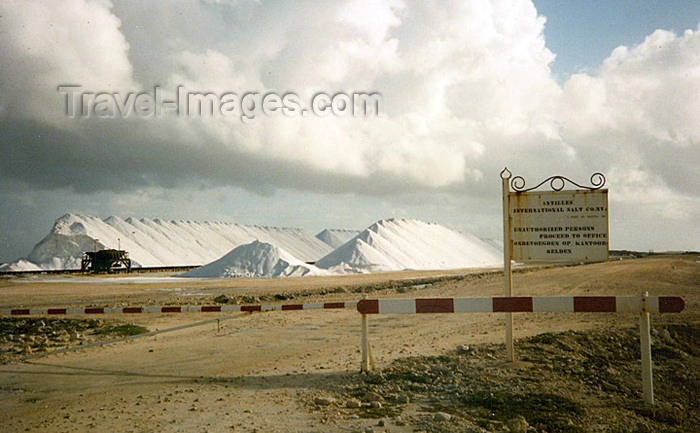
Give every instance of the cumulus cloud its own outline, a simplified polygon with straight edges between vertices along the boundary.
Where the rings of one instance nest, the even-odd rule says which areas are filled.
[[[179,84],[189,89],[218,92],[292,91],[307,99],[317,92],[381,91],[385,116],[377,119],[317,118],[265,118],[252,127],[236,120],[164,119],[149,121],[128,119],[114,126],[103,120],[61,119],[73,132],[89,128],[97,132],[70,135],[89,149],[101,137],[100,148],[118,148],[103,154],[142,160],[150,153],[143,144],[155,141],[188,159],[193,148],[212,155],[216,159],[251,159],[293,163],[295,173],[284,169],[268,176],[271,186],[305,184],[336,174],[379,181],[388,178],[414,188],[449,187],[483,179],[484,150],[503,136],[512,137],[523,133],[547,136],[551,128],[545,108],[560,90],[549,74],[548,64],[555,58],[545,47],[542,31],[544,21],[529,2],[521,2],[517,8],[509,2],[446,2],[430,6],[410,5],[395,1],[368,2],[360,0],[339,5],[318,5],[315,1],[269,7],[255,3],[210,3],[184,9],[198,21],[186,24],[175,7],[155,4],[148,15],[161,19],[144,21],[144,6],[121,4],[75,2],[58,21],[77,25],[56,50],[28,56],[13,44],[4,48],[19,60],[38,57],[48,64],[47,75],[13,69],[6,70],[7,82],[18,83],[20,76],[27,76],[49,90],[30,97],[20,122],[44,120],[31,106],[62,98],[53,91],[57,83],[75,83],[96,91],[148,89],[158,83],[172,93]],[[139,177],[159,182],[172,177],[173,165],[154,160],[152,167],[136,163],[146,171]],[[39,23],[45,35],[25,36],[38,46],[52,36],[51,22]],[[185,176],[219,182],[203,164],[191,164],[191,168],[202,170]],[[10,5],[5,6],[17,16],[6,23],[8,33],[29,19]],[[53,137],[47,130],[48,138],[35,148],[38,156],[52,153],[43,151]],[[36,3],[37,15],[47,17],[51,9]],[[149,57],[140,46],[159,47]],[[103,170],[118,164],[101,159]],[[360,181],[345,187],[361,189],[366,182]],[[202,39],[214,39],[218,42],[202,46]],[[229,33],[220,16],[236,30]],[[174,30],[187,31],[172,41]],[[47,187],[56,182],[45,175]],[[126,42],[125,35],[141,36]],[[217,36],[205,36],[203,28]],[[117,10],[125,19],[116,18]]]
[[[560,112],[561,137],[576,149],[582,160],[588,165],[594,164],[607,170],[615,183],[624,186],[620,199],[645,195],[652,197],[658,202],[691,199],[697,200],[700,182],[694,173],[700,165],[700,125],[694,120],[700,110],[700,31],[687,30],[682,36],[667,31],[657,30],[637,46],[616,48],[595,75],[575,74],[565,83]],[[649,192],[661,188],[665,191],[659,195]]]
[[[60,8],[51,2],[29,2],[9,0],[0,5],[1,20],[0,65],[0,78],[2,85],[2,94],[0,98],[0,112],[3,117],[20,117],[52,122],[56,125],[65,124],[63,102],[57,95],[57,86],[75,84],[105,91],[126,90],[135,88],[132,66],[128,59],[129,45],[120,30],[121,22],[111,11],[111,4],[105,1],[87,2],[80,0],[69,0],[61,3]]]
[[[269,195],[281,187],[324,194],[351,193],[384,197],[431,192],[491,200],[495,175],[507,164],[534,182],[541,176],[563,172],[583,182],[592,172],[603,170],[615,190],[610,199],[628,203],[639,199],[675,202],[675,218],[698,218],[700,127],[696,120],[700,102],[700,31],[690,30],[681,35],[659,29],[635,46],[616,48],[598,70],[557,83],[549,69],[556,56],[547,47],[543,32],[546,21],[528,0],[405,2],[397,0],[357,0],[343,3],[230,1],[116,2],[68,0],[59,9],[50,1],[21,2],[10,0],[0,4],[0,151],[0,177],[38,189],[86,192],[185,188],[195,185],[234,186]],[[158,119],[72,119],[64,116],[64,96],[55,91],[59,84],[79,84],[87,91],[136,92],[163,85],[167,96],[174,96],[177,86],[208,92],[295,92],[306,102],[317,92],[380,92],[383,96],[383,117],[261,117],[248,124],[237,118],[195,118],[168,116]]]

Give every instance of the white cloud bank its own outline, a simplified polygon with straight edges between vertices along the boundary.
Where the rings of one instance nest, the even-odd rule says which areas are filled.
[[[92,191],[155,188],[175,189],[193,185],[232,185],[265,192],[284,187],[323,193],[345,192],[385,196],[430,191],[489,200],[497,193],[497,174],[506,164],[533,183],[550,174],[568,174],[582,182],[597,170],[607,174],[612,204],[620,203],[621,220],[660,218],[679,225],[700,221],[700,123],[700,30],[688,30],[680,36],[660,29],[635,46],[617,48],[594,74],[574,74],[560,86],[549,71],[556,54],[549,51],[542,32],[546,21],[529,1],[446,1],[442,2],[360,1],[338,3],[298,2],[120,2],[68,0],[58,9],[52,1],[4,1],[0,6],[0,122],[2,127],[0,177],[38,189],[69,188]],[[377,118],[261,118],[251,126],[236,119],[69,119],[63,115],[63,96],[55,91],[59,84],[81,84],[86,90],[122,92],[183,85],[194,91],[295,92],[304,100],[317,92],[377,91],[383,95],[385,116]],[[700,245],[697,229],[692,241]],[[466,212],[454,207],[446,212]]]

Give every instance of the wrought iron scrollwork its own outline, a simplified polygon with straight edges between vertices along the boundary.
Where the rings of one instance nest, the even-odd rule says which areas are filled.
[[[501,178],[504,179],[510,179],[512,175],[512,174],[508,169],[506,166],[503,171],[500,174]]]
[[[565,187],[567,182],[579,188],[593,191],[602,188],[606,182],[605,176],[602,173],[598,172],[592,175],[590,179],[591,186],[581,185],[563,176],[555,175],[557,176],[552,176],[544,180],[534,187],[526,188],[525,187],[526,182],[522,176],[517,176],[511,179],[511,187],[516,192],[525,192],[537,189],[548,182],[550,187],[554,191],[560,191]]]

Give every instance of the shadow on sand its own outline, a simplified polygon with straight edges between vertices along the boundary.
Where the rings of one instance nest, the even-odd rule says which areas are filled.
[[[321,388],[331,387],[343,382],[347,382],[354,375],[359,374],[359,371],[292,373],[264,375],[234,376],[230,377],[212,376],[202,376],[150,373],[125,370],[88,368],[28,361],[24,363],[42,368],[23,371],[19,370],[0,370],[0,374],[40,375],[74,377],[130,377],[157,380],[147,380],[146,383],[163,383],[184,384],[188,383],[201,385],[212,384],[247,389],[268,389],[316,387]]]

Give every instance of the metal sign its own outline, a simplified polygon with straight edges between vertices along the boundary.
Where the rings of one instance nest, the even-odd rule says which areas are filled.
[[[608,190],[587,191],[583,190],[538,192],[509,192],[509,215],[510,219],[511,259],[518,261],[603,261],[608,259],[609,244],[608,231]]]
[[[551,176],[533,187],[525,188],[525,179],[520,176],[513,177],[507,166],[500,174],[502,182],[504,249],[504,296],[512,297],[512,260],[523,261],[600,261],[608,259],[608,209],[607,190],[601,190],[605,183],[605,177],[600,173],[596,173],[591,176],[591,186],[583,186],[563,176]],[[513,326],[512,312],[506,312],[505,322],[506,332],[506,355],[509,361],[514,361]],[[533,192],[548,182],[552,191],[544,192]],[[567,183],[577,186],[578,190],[562,191]]]

